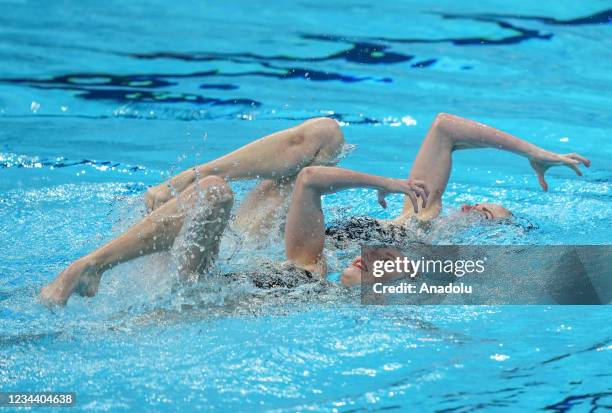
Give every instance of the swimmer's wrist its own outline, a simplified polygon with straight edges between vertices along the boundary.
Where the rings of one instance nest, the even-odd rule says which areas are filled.
[[[533,153],[529,155],[529,159],[540,160],[546,158],[548,158],[557,155],[553,152],[549,151],[542,148],[536,147],[533,152]]]
[[[531,145],[524,153],[525,157],[529,159],[530,160],[537,160],[541,158],[551,152],[544,150],[544,149],[534,145]]]

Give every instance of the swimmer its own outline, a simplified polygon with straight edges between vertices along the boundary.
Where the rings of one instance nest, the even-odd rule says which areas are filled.
[[[452,153],[457,150],[481,148],[493,148],[511,152],[527,158],[538,179],[539,184],[544,191],[548,191],[548,184],[545,179],[545,174],[548,169],[555,166],[564,166],[573,170],[578,176],[582,176],[579,164],[590,167],[590,161],[577,153],[559,154],[544,149],[504,132],[480,123],[453,115],[441,113],[437,115],[420,148],[409,174],[410,179],[425,182],[429,191],[427,206],[416,212],[412,209],[410,200],[406,198],[402,213],[396,218],[387,222],[379,221],[382,235],[393,235],[406,230],[401,224],[414,217],[421,221],[428,221],[438,217],[442,208],[442,197],[450,177],[452,158]],[[500,220],[510,218],[513,214],[501,205],[493,203],[477,203],[473,205],[463,204],[458,214],[472,214],[487,220]],[[361,257],[357,257],[352,263],[342,271],[341,282],[346,285],[355,285],[361,283]],[[341,228],[334,232],[347,236]]]
[[[73,292],[90,297],[96,294],[102,273],[117,265],[137,257],[170,249],[184,224],[194,226],[199,239],[183,248],[179,271],[185,275],[204,271],[212,265],[218,252],[221,235],[227,226],[234,196],[227,182],[243,179],[262,179],[237,210],[234,227],[246,234],[255,234],[268,228],[270,221],[278,218],[286,199],[291,198],[285,228],[285,251],[288,262],[297,269],[323,277],[327,271],[323,250],[326,230],[321,206],[321,196],[350,188],[370,188],[378,191],[378,200],[382,207],[386,207],[385,195],[399,192],[406,196],[402,213],[392,222],[376,221],[380,227],[399,226],[408,219],[430,220],[440,215],[441,198],[449,178],[452,152],[458,149],[489,147],[510,151],[526,157],[535,171],[543,190],[548,190],[544,175],[548,168],[558,165],[568,166],[580,175],[579,163],[589,166],[589,161],[577,154],[562,155],[547,151],[513,136],[479,123],[451,115],[439,114],[432,125],[418,153],[408,179],[386,178],[334,167],[345,139],[336,121],[326,118],[311,119],[296,127],[264,137],[222,157],[181,173],[168,181],[147,191],[144,200],[150,212],[145,218],[112,241],[73,263],[50,284],[42,289],[40,299],[45,304],[65,304]],[[477,204],[463,206],[464,213],[476,213],[487,219],[509,217],[510,212],[497,204]],[[358,257],[342,274],[341,280],[346,286],[359,283]],[[195,211],[196,216],[186,220],[189,211]]]

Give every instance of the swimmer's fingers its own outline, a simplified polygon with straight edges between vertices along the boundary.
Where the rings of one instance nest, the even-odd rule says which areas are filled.
[[[427,201],[429,198],[429,188],[427,188],[427,184],[423,181],[416,179],[410,179],[407,181],[413,183],[413,188],[416,190],[423,200],[423,206],[424,208],[426,204],[427,206]]]
[[[577,165],[579,164],[578,161],[574,161],[576,162],[566,162],[565,165],[572,169],[578,176],[582,176],[583,175],[581,170],[579,169]]]
[[[426,192],[426,190],[419,186],[414,185],[413,189],[417,196],[421,198],[422,202],[421,201],[421,206],[422,208],[426,208],[428,199],[428,195]]]
[[[383,198],[389,193],[402,193],[409,198],[413,206],[415,213],[418,213],[419,208],[418,203],[417,194],[426,200],[426,195],[422,187],[417,185],[422,183],[420,181],[415,184],[415,182],[411,180],[387,179],[384,184],[384,189],[378,190],[379,202],[383,208],[386,208],[386,202]]]
[[[421,180],[408,179],[407,181],[413,189],[422,200],[422,208],[426,208],[429,195],[429,190],[425,182]]]
[[[422,188],[423,188],[424,191],[427,199],[429,198],[430,192],[428,187],[426,183],[422,181],[419,181],[418,185]]]
[[[549,166],[543,165],[545,164],[539,162],[536,160],[532,159],[531,161],[530,159],[530,164],[536,173],[539,183],[543,190],[543,191],[547,191],[548,189],[548,185],[544,177],[544,174],[546,170],[547,170]]]
[[[413,206],[414,212],[417,213],[419,212],[418,201],[418,200],[413,189],[411,188],[403,193],[407,196],[408,196]]]
[[[427,184],[422,180],[410,179],[410,178],[406,181],[409,183],[420,187],[428,191],[427,186]]]
[[[544,177],[545,172],[552,166],[560,165],[565,166],[573,170],[578,176],[582,176],[583,174],[579,167],[582,163],[587,169],[591,164],[590,160],[576,153],[570,153],[564,155],[554,154],[550,155],[546,160],[538,160],[534,159],[530,160],[531,165],[536,172],[540,184],[546,192],[548,188],[548,185],[545,180]]]
[[[561,165],[568,167],[574,171],[578,176],[582,176],[582,172],[579,167],[581,163],[586,167],[590,167],[590,160],[578,154],[572,153],[563,155],[547,152],[545,152],[537,157],[535,157],[530,159],[530,163],[537,175],[540,186],[546,191],[548,190],[548,185],[544,177],[545,172],[551,167]]]
[[[582,172],[579,168],[580,163],[587,167],[590,167],[590,161],[586,158],[585,158],[580,155],[573,153],[563,155],[562,159],[564,164],[574,170],[578,176],[582,176]]]
[[[574,153],[569,153],[571,154],[566,154],[565,156],[574,160],[578,161],[584,165],[585,167],[589,168],[591,164],[590,160],[578,154]]]
[[[544,177],[544,174],[538,172],[537,175],[539,183],[543,190],[544,191],[548,191],[548,185]]]
[[[384,210],[385,209],[387,208],[387,203],[385,198],[387,194],[387,192],[380,190],[377,192],[378,202]]]

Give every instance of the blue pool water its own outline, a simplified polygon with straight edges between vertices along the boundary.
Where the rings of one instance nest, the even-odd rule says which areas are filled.
[[[255,296],[208,285],[173,291],[165,255],[152,256],[118,267],[106,274],[96,299],[72,298],[67,307],[51,313],[34,302],[39,289],[72,261],[116,235],[143,215],[143,191],[179,170],[213,158],[256,138],[315,116],[332,116],[341,122],[348,143],[356,146],[340,165],[386,176],[404,176],[435,113],[450,112],[494,125],[557,152],[580,152],[594,163],[582,179],[561,168],[549,173],[550,193],[541,192],[526,160],[506,153],[475,151],[456,154],[452,180],[444,199],[447,210],[465,202],[500,202],[538,227],[528,232],[517,228],[438,228],[436,242],[543,244],[609,244],[611,240],[612,197],[610,191],[612,144],[611,10],[609,2],[475,2],[309,1],[291,4],[230,1],[196,5],[189,2],[35,2],[0,0],[0,362],[0,390],[77,391],[78,411],[453,411],[602,411],[612,406],[612,339],[610,306],[576,307],[363,307],[356,293],[334,288],[322,292],[299,290],[287,297]],[[326,198],[326,215],[336,218],[365,213],[385,218],[371,192],[354,190]],[[263,251],[253,251],[227,234],[220,261],[237,266],[253,254],[282,258],[281,242],[275,240]],[[339,271],[352,254],[329,253],[333,271]],[[239,199],[249,187],[248,182],[235,187]],[[389,210],[398,210],[402,199],[393,197]]]

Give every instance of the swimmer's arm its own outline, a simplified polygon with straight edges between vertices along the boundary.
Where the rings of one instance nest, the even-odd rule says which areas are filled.
[[[423,182],[408,180],[394,179],[371,175],[340,168],[339,167],[306,167],[298,174],[287,218],[285,230],[285,246],[287,259],[299,266],[310,271],[325,274],[326,266],[323,255],[324,237],[325,230],[323,213],[321,207],[321,197],[326,194],[334,193],[349,188],[369,188],[378,190],[380,204],[385,207],[384,196],[389,193],[403,193],[412,200],[414,209],[418,211],[418,198],[422,198],[422,205],[426,206],[428,191]]]
[[[447,140],[453,150],[483,148],[494,148],[515,153],[530,159],[540,159],[544,157],[555,155],[554,153],[544,149],[510,134],[478,122],[450,114],[439,114],[436,119],[432,127],[434,131],[435,138]]]
[[[590,163],[588,159],[574,153],[562,155],[546,150],[505,132],[471,120],[448,114],[439,114],[432,125],[418,153],[410,173],[410,178],[424,180],[430,186],[431,196],[429,209],[440,208],[441,198],[449,179],[452,161],[452,151],[461,149],[494,148],[515,153],[525,157],[529,160],[538,177],[540,184],[544,190],[548,189],[544,176],[545,171],[549,168],[556,165],[562,165],[572,168],[577,174],[582,175],[577,166],[581,163],[588,167]],[[409,207],[408,200],[404,207],[405,212]]]
[[[418,211],[417,197],[421,197],[425,202],[427,197],[425,184],[419,181],[389,178],[359,172],[347,169],[336,167],[313,166],[304,168],[298,176],[303,187],[307,188],[320,196],[327,194],[335,193],[345,189],[354,188],[362,188],[377,189],[381,194],[396,193],[405,193],[414,201],[413,208]]]

